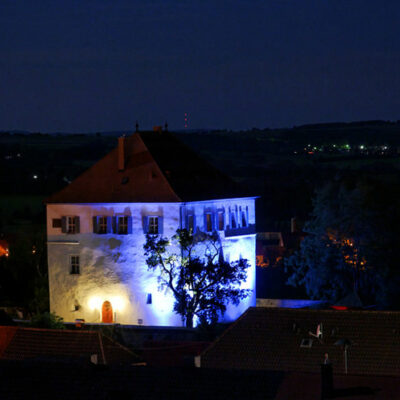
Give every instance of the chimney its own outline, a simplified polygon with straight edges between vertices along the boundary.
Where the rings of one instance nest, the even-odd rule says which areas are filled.
[[[125,169],[126,157],[126,140],[125,136],[123,136],[118,138],[118,169],[119,171],[123,171]]]

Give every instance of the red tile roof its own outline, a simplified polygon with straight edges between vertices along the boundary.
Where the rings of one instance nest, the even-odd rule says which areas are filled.
[[[68,186],[48,198],[46,203],[70,203],[171,202],[213,199],[219,198],[238,197],[239,189],[233,181],[196,155],[193,151],[177,139],[172,133],[166,132],[137,133],[125,138],[126,162],[124,170],[120,171],[118,167],[118,147],[112,151],[76,179]]]
[[[52,357],[57,358],[74,358],[84,360],[89,362],[91,355],[97,354],[99,364],[132,363],[139,359],[132,352],[105,336],[98,332],[92,331],[70,330],[57,330],[0,326],[0,358],[12,360],[17,360]]]
[[[344,373],[344,348],[334,344],[341,339],[349,339],[353,344],[348,350],[348,372],[352,374],[382,376],[400,376],[400,312],[378,311],[350,311],[250,308],[201,355],[201,363],[202,367],[286,371],[309,372],[318,372],[325,353],[329,353],[329,358],[333,365],[334,373]],[[309,332],[316,333],[317,327],[321,322],[323,327],[323,336],[321,340],[311,336]],[[308,348],[300,346],[302,339],[313,339],[312,347]]]

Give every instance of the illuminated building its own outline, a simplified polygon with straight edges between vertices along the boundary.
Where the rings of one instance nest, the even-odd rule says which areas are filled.
[[[235,261],[241,257],[248,259],[251,266],[248,271],[248,278],[241,287],[253,289],[252,295],[237,306],[229,306],[224,320],[234,320],[250,306],[255,306],[255,198],[240,196],[236,186],[231,180],[202,160],[169,132],[158,132],[136,133],[131,136],[119,138],[118,147],[111,152],[62,190],[47,199],[47,221],[50,309],[66,321],[83,319],[87,322],[109,322],[127,324],[182,326],[181,317],[173,312],[174,299],[170,291],[158,291],[157,273],[148,271],[143,248],[146,233],[158,234],[171,238],[179,227],[205,231],[217,231],[220,237],[225,259]]]

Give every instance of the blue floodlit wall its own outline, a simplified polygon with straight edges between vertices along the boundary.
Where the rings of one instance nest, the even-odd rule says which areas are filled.
[[[256,305],[255,282],[255,233],[250,229],[255,223],[254,198],[247,199],[230,199],[204,202],[184,203],[53,204],[47,205],[48,254],[50,303],[50,309],[69,323],[79,319],[94,323],[102,321],[102,306],[105,301],[111,302],[115,322],[125,324],[138,324],[160,326],[182,326],[181,317],[173,312],[174,297],[169,290],[160,291],[156,274],[148,271],[143,252],[145,237],[143,222],[145,216],[159,216],[162,220],[162,235],[168,237],[173,236],[179,227],[185,227],[186,216],[190,213],[194,215],[198,229],[204,229],[204,214],[211,212],[215,217],[219,211],[224,210],[224,230],[219,232],[225,258],[231,262],[241,257],[248,259],[251,265],[247,280],[242,286],[253,290],[252,295],[241,303],[238,307],[229,306],[224,320],[231,321],[241,315],[248,307]],[[132,232],[126,235],[93,233],[93,216],[112,216],[130,215],[132,222]],[[62,233],[61,228],[53,228],[52,221],[64,216],[80,216],[80,232],[73,234]],[[237,213],[241,210],[245,210],[248,227],[244,229],[237,228],[229,231],[231,214]],[[72,256],[80,256],[80,274],[70,274],[70,262]]]

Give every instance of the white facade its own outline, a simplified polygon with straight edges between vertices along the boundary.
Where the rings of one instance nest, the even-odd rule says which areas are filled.
[[[178,228],[188,227],[187,224],[195,224],[196,229],[207,231],[207,224],[212,224],[211,229],[217,231],[220,237],[225,259],[231,262],[243,257],[248,260],[250,267],[247,272],[248,277],[241,287],[252,289],[252,294],[237,306],[229,305],[224,320],[229,321],[234,320],[249,307],[256,305],[255,281],[255,198],[238,198],[196,202],[154,203],[47,204],[48,260],[49,272],[50,310],[70,322],[80,318],[89,323],[103,322],[103,303],[107,301],[112,305],[112,322],[124,324],[138,324],[158,326],[183,326],[181,317],[173,312],[174,299],[171,291],[158,291],[157,272],[148,271],[144,254],[145,233],[149,228],[149,217],[157,217],[159,232],[163,237],[172,237]],[[118,220],[121,224],[128,223],[129,227],[122,226],[123,235],[118,233]],[[101,225],[107,221],[108,225],[105,233],[101,233]],[[64,223],[70,223],[73,233],[67,233],[68,228]],[[117,218],[123,216],[130,218],[123,220]]]

